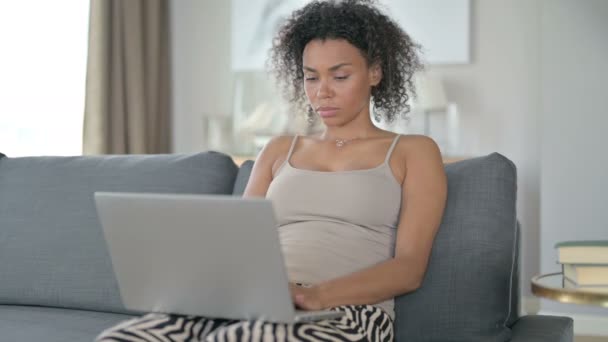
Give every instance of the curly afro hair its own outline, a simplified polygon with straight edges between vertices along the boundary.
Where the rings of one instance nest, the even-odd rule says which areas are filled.
[[[416,95],[412,76],[423,67],[418,54],[420,47],[394,21],[378,9],[374,0],[333,0],[321,1],[317,0],[292,13],[279,30],[273,41],[267,66],[276,78],[286,97],[298,109],[308,113],[310,118],[311,112],[306,109],[307,103],[303,87],[304,76],[302,62],[304,48],[311,40],[344,39],[360,50],[368,65],[380,64],[383,76],[381,82],[371,90],[372,100],[374,107],[374,119],[378,122],[384,119],[391,123],[399,113],[404,116],[410,110],[408,102],[410,95]]]

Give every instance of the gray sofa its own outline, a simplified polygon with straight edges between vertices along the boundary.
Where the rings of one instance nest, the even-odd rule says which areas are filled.
[[[239,169],[228,156],[215,152],[183,155],[156,155],[10,158],[0,155],[0,341],[91,341],[100,331],[133,316],[123,307],[93,203],[93,191],[122,191],[139,192],[241,194],[247,181],[252,163],[248,161]],[[495,153],[490,155],[446,165],[449,186],[448,205],[434,245],[427,273],[421,289],[396,299],[396,341],[572,341],[572,319],[564,317],[534,316],[518,317],[518,228],[515,211],[516,185],[516,168],[507,158]]]

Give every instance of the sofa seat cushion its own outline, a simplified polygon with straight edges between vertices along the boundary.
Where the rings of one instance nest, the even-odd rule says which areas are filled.
[[[45,307],[0,305],[0,341],[14,341],[77,342],[91,342],[101,331],[133,316],[121,314]]]
[[[117,155],[74,157],[52,157],[0,158],[0,304],[30,305],[128,313],[121,300],[104,237],[95,209],[94,192],[99,191],[210,194],[231,194],[238,169],[229,156],[215,152],[192,154],[156,155]]]

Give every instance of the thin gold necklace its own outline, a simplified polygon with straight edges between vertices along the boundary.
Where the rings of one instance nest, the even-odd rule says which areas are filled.
[[[341,148],[351,141],[360,139],[362,138],[360,138],[342,139],[339,138],[335,139],[335,143],[336,147]]]

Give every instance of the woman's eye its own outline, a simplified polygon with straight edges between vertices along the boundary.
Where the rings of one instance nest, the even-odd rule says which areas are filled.
[[[305,80],[308,81],[313,81],[317,79],[314,77],[306,77]]]
[[[346,75],[348,76],[336,76],[335,79],[340,80],[344,80],[348,78],[350,76]]]

